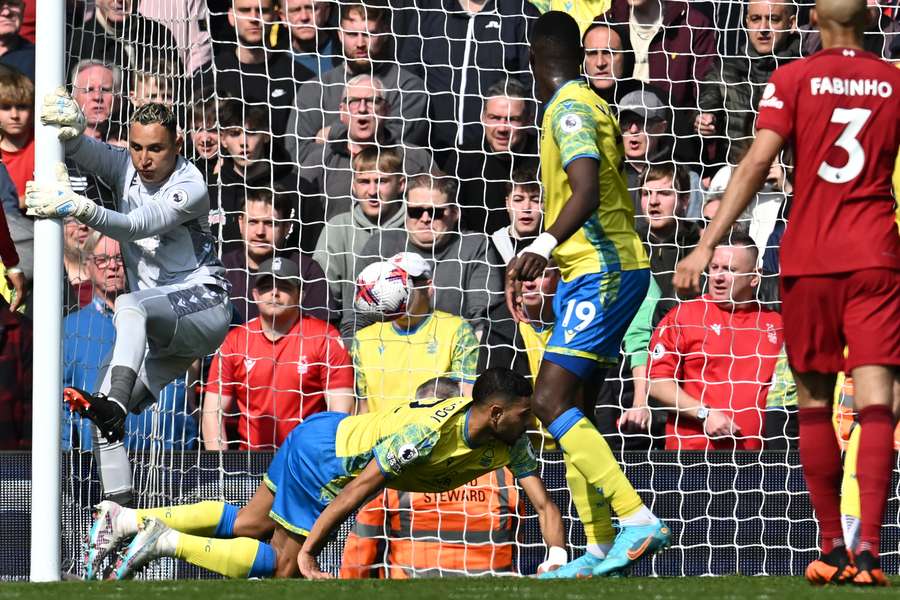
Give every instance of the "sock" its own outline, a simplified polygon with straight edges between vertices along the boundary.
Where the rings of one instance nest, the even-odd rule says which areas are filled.
[[[178,533],[174,556],[190,563],[231,578],[264,577],[271,576],[275,569],[275,553],[273,548],[267,544],[251,538],[243,537],[231,539],[218,539]]]
[[[840,509],[843,535],[845,546],[851,549],[855,549],[859,540],[860,510],[860,502],[859,487],[857,479],[857,460],[861,428],[858,425],[852,429],[844,457],[844,472],[841,484]]]
[[[623,473],[604,438],[578,408],[573,407],[559,416],[547,427],[574,466],[579,470],[589,484],[600,491],[619,517],[630,515],[643,507],[643,502]]]
[[[135,523],[139,523],[144,517],[155,517],[174,530],[193,535],[221,538],[229,538],[233,536],[234,523],[238,512],[238,507],[221,502],[211,501],[205,501],[194,504],[148,509],[141,509],[134,511]]]
[[[100,479],[104,498],[112,500],[121,505],[126,506],[131,504],[133,497],[132,471],[125,446],[121,441],[110,443],[100,435],[96,427],[92,423],[91,428],[93,443],[93,453]]]
[[[857,462],[857,480],[859,488],[860,510],[860,520],[859,551],[868,550],[878,557],[880,544],[880,535],[894,459],[893,448],[893,434],[894,424],[892,408],[884,405],[872,405],[859,410],[859,420],[861,428],[858,454],[866,459]]]
[[[124,412],[128,412],[133,389],[137,378],[137,373],[128,366],[111,366],[109,399],[114,401],[121,407]]]
[[[592,543],[588,543],[586,549],[586,553],[590,554],[600,559],[604,559],[607,555],[612,546],[612,543],[606,543],[600,544]]]
[[[583,526],[589,547],[593,545],[599,548],[600,543],[610,546],[615,537],[615,532],[612,522],[608,505],[605,498],[594,486],[590,485],[579,470],[572,463],[568,454],[564,454],[566,469],[566,477],[572,500]],[[606,554],[600,555],[594,554],[602,559]]]
[[[621,526],[635,526],[650,525],[658,523],[659,519],[646,506],[642,505],[636,512],[624,517],[620,517],[619,521]]]
[[[799,451],[803,471],[811,503],[815,511],[820,529],[821,549],[823,553],[828,553],[837,545],[843,544],[838,493],[841,479],[841,457],[832,420],[832,407],[810,407],[798,409],[800,435]]]

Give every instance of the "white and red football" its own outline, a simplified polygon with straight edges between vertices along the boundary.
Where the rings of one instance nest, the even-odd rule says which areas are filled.
[[[412,284],[412,279],[407,272],[394,261],[389,260],[371,264],[364,268],[358,277],[356,283],[356,292],[354,304],[355,309],[365,314],[379,315],[387,319],[394,319],[403,315],[406,311]]]

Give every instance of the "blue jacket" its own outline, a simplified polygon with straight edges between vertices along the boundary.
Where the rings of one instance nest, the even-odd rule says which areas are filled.
[[[92,303],[66,317],[63,324],[64,330],[63,358],[64,362],[64,385],[95,391],[103,361],[113,349],[116,333],[113,321],[113,313],[101,299],[95,297]],[[126,421],[126,447],[133,451],[149,450],[154,420],[158,420],[155,437],[162,440],[163,447],[167,449],[192,449],[196,446],[198,430],[197,423],[186,406],[186,388],[184,378],[180,378],[163,389],[156,404],[139,415],[129,414]],[[92,445],[90,430],[86,421],[64,408],[62,412],[62,450],[74,449],[90,450]]]

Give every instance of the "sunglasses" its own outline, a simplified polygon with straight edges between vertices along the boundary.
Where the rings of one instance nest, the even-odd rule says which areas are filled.
[[[432,220],[442,219],[445,215],[448,209],[447,207],[407,207],[406,211],[408,218],[415,220],[420,219],[426,212]]]

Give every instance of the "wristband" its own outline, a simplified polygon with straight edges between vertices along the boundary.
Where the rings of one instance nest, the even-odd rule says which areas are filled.
[[[9,274],[17,274],[24,273],[23,269],[17,266],[13,266],[15,267],[10,267],[6,269],[6,273]]]
[[[568,557],[566,549],[558,546],[551,546],[548,550],[547,560],[545,562],[555,565],[563,565],[568,561]]]
[[[527,252],[536,254],[548,260],[549,260],[551,254],[558,244],[558,242],[555,237],[547,232],[543,232],[528,246],[521,250],[518,255],[519,256]]]

